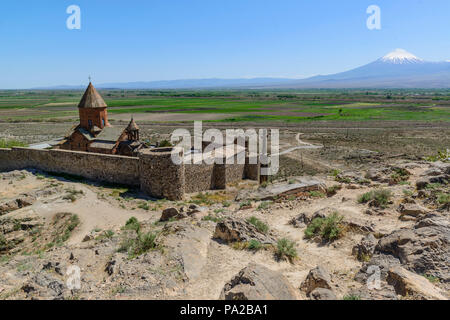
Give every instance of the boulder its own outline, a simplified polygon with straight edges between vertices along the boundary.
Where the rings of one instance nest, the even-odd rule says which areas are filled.
[[[353,247],[352,252],[353,255],[360,261],[366,261],[371,258],[375,250],[375,248],[378,242],[376,238],[372,235],[374,234],[370,234],[368,235],[362,239],[360,243]]]
[[[416,186],[418,190],[421,190],[427,187],[428,184],[437,183],[444,184],[448,184],[448,182],[450,179],[450,175],[446,174],[447,175],[432,176],[428,176],[419,178],[416,182]]]
[[[447,300],[442,291],[434,285],[424,277],[416,274],[405,269],[399,266],[390,269],[388,273],[387,282],[394,287],[397,294],[403,296],[407,296],[414,299],[437,300]]]
[[[244,220],[235,218],[228,218],[218,223],[217,223],[214,235],[213,237],[216,239],[221,239],[227,243],[240,242],[248,242],[251,240],[256,240],[263,244],[275,244],[276,242],[274,238],[259,231],[255,226],[248,222]]]
[[[300,289],[306,293],[309,297],[311,292],[317,288],[322,288],[331,290],[331,278],[328,272],[321,266],[317,266],[317,267],[311,270],[310,271],[306,278],[301,285]]]
[[[369,276],[373,273],[373,269],[370,274],[368,269],[372,266],[375,266],[379,268],[380,272],[380,276],[381,280],[385,281],[386,280],[389,269],[394,266],[401,266],[400,260],[391,255],[381,254],[375,254],[370,261],[364,263],[359,272],[355,276],[354,280],[362,284],[366,284]]]
[[[225,285],[221,293],[220,298],[222,300],[296,300],[297,296],[296,291],[284,276],[280,273],[269,269],[261,265],[253,263],[240,271],[233,279]]]
[[[179,211],[178,209],[172,207],[164,210],[163,211],[161,216],[160,219],[161,222],[165,222],[170,220],[173,219],[179,220],[187,217],[187,213],[183,211]]]
[[[403,203],[405,204],[401,204],[399,208],[400,213],[404,214],[405,215],[418,216],[424,214],[426,214],[428,211],[429,210],[417,204],[413,203]]]

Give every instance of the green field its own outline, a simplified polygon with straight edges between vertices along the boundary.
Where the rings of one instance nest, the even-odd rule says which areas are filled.
[[[145,120],[152,121],[152,115],[176,114],[180,115],[178,121],[191,121],[200,115],[212,115],[205,121],[238,122],[271,121],[298,122],[324,120],[343,121],[398,120],[431,121],[450,121],[450,90],[427,91],[423,90],[317,90],[249,91],[165,91],[135,90],[131,91],[113,90],[99,91],[109,106],[108,111],[112,118],[122,115],[146,115]],[[78,114],[77,105],[83,93],[82,91],[0,91],[0,122],[53,121],[76,121]]]

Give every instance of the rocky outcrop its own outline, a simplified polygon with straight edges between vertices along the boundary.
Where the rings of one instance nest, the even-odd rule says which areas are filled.
[[[233,279],[225,285],[220,296],[220,300],[297,300],[297,295],[295,290],[285,277],[280,273],[269,269],[261,265],[254,264],[253,263],[240,271]]]
[[[399,259],[406,268],[419,274],[429,274],[438,278],[444,282],[449,282],[450,278],[448,263],[450,259],[450,230],[446,224],[435,216],[430,216],[417,223],[414,229],[403,229],[395,231],[389,235],[381,239],[377,246],[376,251],[385,254],[390,254]]]
[[[401,266],[400,260],[391,255],[385,254],[375,254],[369,261],[364,263],[359,272],[355,276],[354,280],[362,284],[366,284],[369,276],[373,274],[374,267],[377,267],[380,273],[380,279],[385,281],[387,277],[389,269],[394,266]],[[368,268],[373,267],[370,269]]]
[[[388,273],[387,282],[395,288],[395,290],[399,295],[414,299],[437,300],[447,300],[442,291],[431,283],[424,277],[411,272],[399,266],[390,269]]]
[[[425,208],[415,203],[404,203],[399,205],[399,210],[398,210],[401,214],[400,219],[403,220],[408,220],[412,218],[417,218],[422,216],[428,213],[428,209]]]
[[[276,243],[275,239],[271,236],[263,233],[258,230],[254,225],[244,220],[233,218],[228,218],[221,222],[217,223],[213,238],[222,240],[227,243],[240,242],[248,242],[251,240],[256,240],[263,244],[274,244]]]
[[[26,194],[22,194],[24,195],[21,195],[15,199],[6,201],[2,203],[0,203],[0,216],[5,214],[31,205],[36,201],[36,197]]]
[[[165,248],[172,253],[173,258],[180,262],[184,272],[191,281],[199,278],[203,275],[202,270],[207,261],[208,249],[211,239],[212,232],[208,229],[202,228],[198,226],[180,221],[165,226],[162,232],[167,235],[164,239],[163,243]]]
[[[310,271],[306,278],[302,283],[300,289],[305,292],[308,297],[315,289],[319,288],[331,290],[332,289],[331,284],[331,278],[327,270],[325,270],[322,266],[318,266]]]
[[[296,183],[291,184],[285,183],[281,183],[270,185],[265,188],[261,188],[255,191],[242,190],[236,197],[236,201],[247,200],[263,201],[289,197],[293,196],[297,196],[303,193],[311,191],[324,191],[326,186],[323,181],[312,178],[303,177]]]

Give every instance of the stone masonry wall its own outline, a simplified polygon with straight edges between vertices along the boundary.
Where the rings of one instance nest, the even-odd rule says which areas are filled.
[[[181,200],[184,198],[185,188],[185,167],[183,163],[178,165],[173,163],[171,157],[173,148],[158,148],[156,149],[147,149],[141,152],[139,159],[140,164],[139,166],[140,174],[141,190],[150,195],[159,198],[165,198],[169,200]],[[183,158],[183,152],[181,148],[177,148],[179,149],[180,158]]]
[[[142,191],[155,198],[166,198],[170,200],[182,200],[185,193],[199,192],[214,189],[226,189],[226,184],[238,181],[244,178],[257,179],[259,172],[259,165],[217,164],[184,164],[178,165],[173,163],[171,157],[171,148],[164,148],[145,150],[138,157],[130,157],[73,151],[61,150],[40,150],[25,148],[14,148],[10,149],[0,149],[0,171],[6,171],[33,168],[48,172],[69,174],[83,177],[92,180],[140,187]]]
[[[107,155],[74,151],[58,150],[40,150],[25,148],[15,148],[11,149],[0,149],[0,171],[6,171],[30,168],[38,169],[43,171],[69,174],[83,177],[87,179],[112,183],[123,184],[134,186],[140,186],[139,158]]]
[[[204,163],[200,164],[185,164],[185,193],[191,193],[214,189],[215,188],[214,179],[214,164],[209,165]]]

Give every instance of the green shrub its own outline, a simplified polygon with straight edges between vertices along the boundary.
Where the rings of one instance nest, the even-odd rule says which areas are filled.
[[[76,190],[72,188],[68,189],[66,189],[67,194],[62,198],[65,200],[70,200],[71,202],[75,202],[78,198],[79,195],[83,195],[85,193],[81,190]]]
[[[335,185],[330,187],[329,187],[326,189],[326,193],[328,197],[330,197],[336,195],[338,191],[342,189],[342,186],[340,185]]]
[[[423,275],[429,282],[434,283],[439,283],[440,281],[441,280],[437,277],[432,275],[426,274]]]
[[[310,191],[309,194],[310,197],[320,198],[324,198],[325,196],[326,195],[322,192],[318,191]]]
[[[247,201],[240,203],[240,209],[242,209],[246,207],[250,207],[252,205],[251,201],[247,200],[249,201]]]
[[[108,239],[110,239],[114,236],[114,232],[111,230],[107,230],[104,232],[104,236]]]
[[[127,230],[133,230],[137,233],[139,233],[141,228],[141,225],[137,219],[138,218],[132,217],[126,222],[124,229]]]
[[[133,258],[141,255],[151,250],[156,248],[157,246],[156,242],[157,234],[150,232],[143,234],[139,232],[136,238],[130,238],[123,240],[118,250],[120,252],[128,252],[129,258]]]
[[[297,252],[295,248],[295,243],[292,241],[285,238],[283,238],[279,240],[278,239],[277,244],[276,255],[278,259],[281,259],[286,258],[290,261],[291,261],[297,257]]]
[[[257,251],[261,249],[262,248],[262,244],[259,241],[252,239],[248,244],[247,248],[250,250],[255,251]]]
[[[211,221],[217,223],[222,221],[223,219],[209,214],[209,215],[206,216],[201,219],[204,221]]]
[[[173,146],[172,143],[167,140],[164,140],[160,142],[159,147],[171,147]]]
[[[150,208],[149,204],[147,202],[143,202],[139,204],[138,207],[144,210],[148,211]]]
[[[438,203],[442,205],[448,205],[450,202],[450,194],[448,193],[439,193],[437,199]]]
[[[338,182],[348,184],[349,184],[353,181],[348,177],[342,177],[338,175],[338,176],[335,177],[335,181]]]
[[[336,169],[333,169],[330,173],[331,176],[336,177],[341,173],[340,170]]]
[[[392,194],[390,190],[384,189],[376,189],[378,190],[373,190],[360,196],[358,199],[359,204],[360,203],[366,203],[370,201],[373,201],[373,205],[377,207],[384,208],[386,208],[392,196]]]
[[[305,231],[305,237],[309,239],[318,236],[325,241],[331,242],[339,238],[343,235],[344,229],[343,221],[343,217],[336,212],[325,218],[316,218],[310,223]]]
[[[223,201],[222,204],[223,207],[230,207],[231,206],[231,202],[227,201]]]
[[[249,218],[248,217],[247,222],[248,222],[256,227],[256,229],[262,233],[266,234],[267,233],[269,229],[268,225],[263,222],[257,218],[253,216]]]
[[[269,208],[271,203],[273,202],[270,201],[264,201],[260,203],[257,209],[258,210],[264,210]]]
[[[62,233],[55,238],[54,243],[58,245],[60,245],[67,241],[70,237],[73,231],[80,223],[79,217],[76,215],[71,215],[70,219],[64,229]]]
[[[395,183],[403,183],[407,181],[405,180],[408,180],[410,174],[409,173],[406,169],[400,168],[396,168],[395,167],[394,172],[391,176],[391,180]]]

